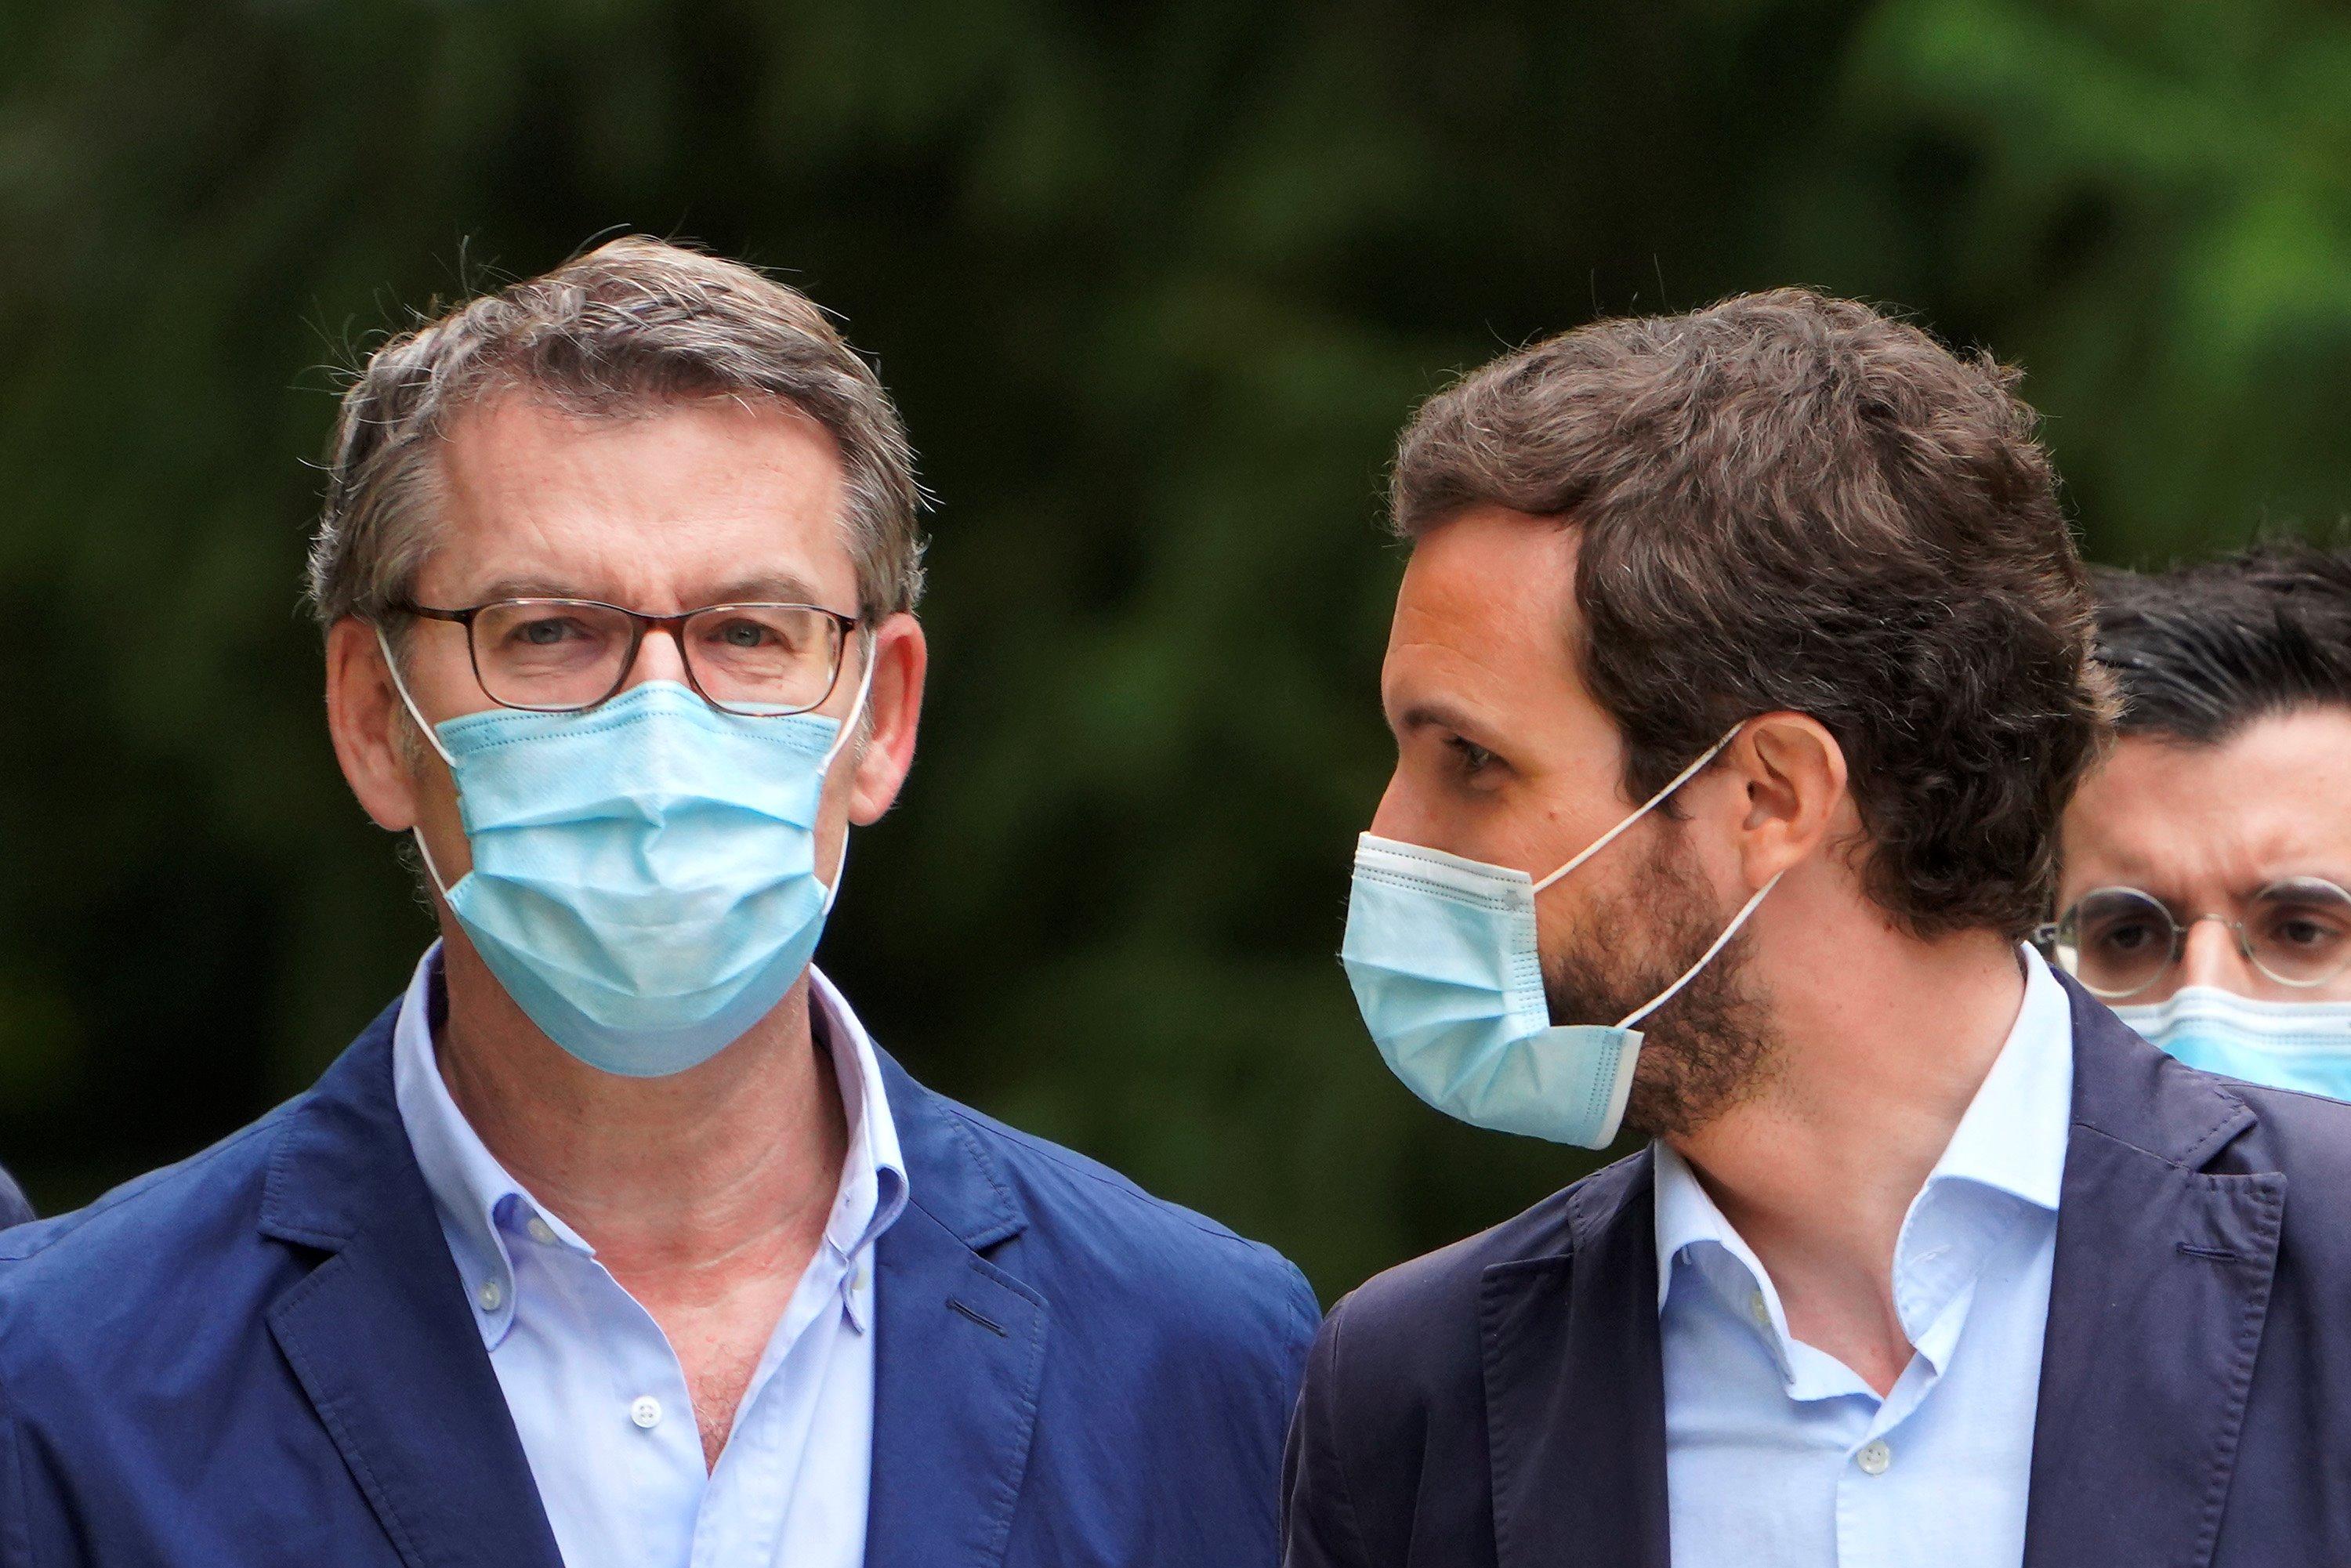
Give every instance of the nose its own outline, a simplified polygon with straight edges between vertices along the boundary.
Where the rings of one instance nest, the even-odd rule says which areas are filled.
[[[672,629],[657,627],[647,631],[637,650],[634,660],[623,681],[623,689],[631,689],[649,682],[666,681],[684,685],[690,685],[683,652],[678,637]]]
[[[2218,916],[2207,915],[2195,920],[2188,928],[2179,974],[2179,986],[2206,986],[2245,996],[2258,995],[2265,988],[2242,955],[2233,931]]]
[[[1369,825],[1369,831],[1375,836],[1409,842],[1417,841],[1411,835],[1409,820],[1410,810],[1409,793],[1404,783],[1401,768],[1391,776]]]

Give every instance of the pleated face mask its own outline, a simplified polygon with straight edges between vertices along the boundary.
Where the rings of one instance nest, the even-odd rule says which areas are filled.
[[[2186,987],[2162,1003],[2115,1006],[2116,1014],[2151,1042],[2190,1066],[2247,1082],[2351,1100],[2351,1001],[2253,1000],[2210,986]]]
[[[809,965],[836,893],[815,872],[816,829],[825,775],[862,713],[871,678],[871,659],[846,723],[813,714],[756,717],[720,712],[678,683],[647,682],[589,711],[549,714],[493,707],[425,729],[454,775],[473,868],[451,885],[425,861],[453,914],[489,968],[525,1013],[556,1043],[587,1064],[621,1075],[653,1078],[684,1071],[717,1054],[779,1003]]]
[[[1539,883],[1523,873],[1364,833],[1359,841],[1342,958],[1365,1024],[1387,1065],[1405,1085],[1432,1107],[1472,1125],[1592,1148],[1609,1145],[1621,1125],[1643,1037],[1635,1026],[1679,992],[1729,943],[1778,879],[1758,891],[1698,960],[1659,996],[1614,1025],[1552,1025],[1537,944],[1535,896],[1612,842],[1709,763],[1738,733],[1735,728],[1614,828]]]

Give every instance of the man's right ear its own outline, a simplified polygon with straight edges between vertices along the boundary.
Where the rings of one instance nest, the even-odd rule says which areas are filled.
[[[377,825],[394,833],[415,827],[419,815],[417,779],[411,763],[413,741],[403,731],[413,727],[393,680],[381,641],[372,624],[348,615],[329,629],[326,645],[326,697],[329,730],[342,773],[363,810]]]

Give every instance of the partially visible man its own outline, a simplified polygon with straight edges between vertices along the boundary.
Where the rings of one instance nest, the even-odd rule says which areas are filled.
[[[2098,654],[2121,693],[2120,740],[2066,810],[2053,949],[2076,977],[2148,1039],[2195,1067],[2256,1082],[2351,1099],[2351,560],[2302,545],[2277,543],[2155,576],[2100,572]]]
[[[1596,323],[1489,365],[1429,402],[1404,435],[1392,485],[1395,523],[1411,545],[1382,681],[1398,764],[1357,856],[1343,958],[1371,1036],[1399,1077],[1435,1106],[1476,1125],[1599,1147],[1625,1125],[1649,1145],[1493,1229],[1375,1278],[1332,1310],[1319,1337],[1289,1445],[1287,1545],[1292,1568],[2261,1568],[2351,1562],[2342,1477],[2351,1463],[2351,1106],[2227,1082],[2164,1058],[2025,945],[2049,907],[2061,810],[2107,736],[2110,695],[2091,657],[2092,603],[2032,420],[2004,372],[1861,306],[1791,290],[1677,317]]]
[[[36,1218],[35,1211],[17,1182],[4,1169],[0,1169],[0,1230]]]
[[[883,815],[911,767],[925,667],[912,462],[895,410],[866,365],[806,298],[738,265],[634,238],[475,301],[379,349],[344,398],[309,581],[327,639],[327,720],[347,780],[379,826],[413,838],[442,933],[407,988],[309,1092],[220,1145],[70,1215],[0,1237],[0,1563],[10,1568],[998,1568],[1272,1563],[1280,1439],[1317,1308],[1300,1275],[1270,1251],[925,1090],[880,1050],[810,958],[841,881],[847,832]]]

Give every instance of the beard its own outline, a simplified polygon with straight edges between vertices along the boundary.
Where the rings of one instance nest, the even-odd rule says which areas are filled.
[[[1687,850],[1678,823],[1667,821],[1647,861],[1618,891],[1588,906],[1559,950],[1542,954],[1545,990],[1552,1019],[1559,1023],[1615,1023],[1663,993],[1702,956],[1734,915],[1719,907]],[[1767,1008],[1746,973],[1750,946],[1742,930],[1673,998],[1638,1025],[1644,1035],[1624,1118],[1625,1128],[1645,1138],[1688,1134],[1756,1096],[1769,1082],[1779,1058]]]

